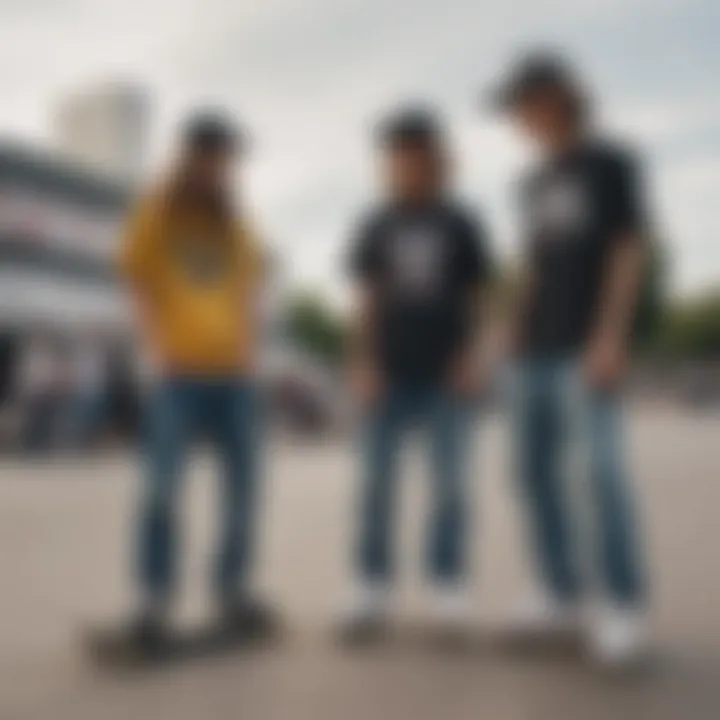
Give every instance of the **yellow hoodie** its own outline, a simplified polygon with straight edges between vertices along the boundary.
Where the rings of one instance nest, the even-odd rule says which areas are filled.
[[[145,198],[131,215],[122,248],[121,267],[148,316],[149,340],[168,372],[215,376],[249,371],[253,363],[256,298],[262,271],[261,253],[249,230],[241,224],[228,228],[201,216],[171,211],[161,198]]]

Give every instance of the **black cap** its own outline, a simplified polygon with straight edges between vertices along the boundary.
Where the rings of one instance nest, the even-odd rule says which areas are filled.
[[[427,107],[404,107],[391,114],[379,123],[376,133],[377,140],[380,146],[386,149],[395,149],[403,147],[416,147],[431,148],[440,144],[444,134],[443,124],[437,112]]]
[[[562,56],[554,52],[540,51],[527,54],[515,64],[500,85],[493,90],[488,97],[483,98],[483,104],[495,111],[506,112],[513,109],[517,104],[530,95],[545,90],[559,90],[575,97],[581,97],[580,83],[570,63]]]
[[[189,149],[205,152],[213,152],[232,151],[244,149],[246,143],[243,131],[231,116],[221,111],[209,110],[196,111],[185,120],[183,132],[183,141]]]

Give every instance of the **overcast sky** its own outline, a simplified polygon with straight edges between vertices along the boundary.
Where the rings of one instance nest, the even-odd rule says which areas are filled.
[[[608,128],[641,144],[652,183],[652,200],[674,257],[673,286],[682,293],[720,282],[720,4],[715,0],[223,0],[0,0],[0,131],[36,142],[50,141],[53,102],[65,92],[106,76],[130,77],[148,84],[156,106],[150,156],[156,164],[167,152],[173,124],[186,108],[200,102],[230,106],[249,124],[255,138],[255,156],[248,171],[247,187],[259,224],[286,258],[292,282],[318,285],[337,297],[343,288],[339,259],[351,223],[371,196],[374,170],[367,132],[378,113],[401,100],[426,99],[442,105],[452,123],[464,196],[486,217],[498,255],[510,256],[517,244],[512,217],[512,181],[526,154],[508,129],[476,114],[477,92],[500,72],[519,47],[550,44],[565,49],[594,87]]]

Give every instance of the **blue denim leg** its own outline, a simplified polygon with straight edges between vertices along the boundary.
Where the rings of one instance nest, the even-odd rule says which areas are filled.
[[[600,562],[606,591],[619,603],[636,604],[640,602],[644,593],[636,518],[633,499],[625,468],[622,440],[622,419],[621,404],[618,397],[609,393],[593,393],[590,399],[590,452],[593,495],[596,508]]]
[[[212,440],[217,448],[223,466],[218,551],[214,574],[215,591],[220,599],[230,599],[245,590],[252,564],[254,528],[257,514],[257,481],[261,428],[258,390],[252,383],[239,381],[219,382],[214,385],[206,409],[206,423]]]
[[[459,581],[467,570],[466,546],[467,538],[466,457],[468,433],[470,426],[471,410],[467,403],[446,393],[439,392],[433,394],[429,399],[426,418],[434,479],[431,521],[428,530],[427,562],[429,571],[435,579],[450,582]]]
[[[176,380],[167,380],[160,384],[149,399],[146,453],[146,470],[141,510],[138,557],[138,575],[145,599],[154,602],[165,602],[169,597],[174,582],[177,550],[177,497],[185,460],[191,439],[191,432],[198,412],[197,391],[191,384]]]
[[[511,385],[516,471],[521,493],[525,502],[534,552],[544,583],[557,597],[568,599],[574,598],[579,591],[579,582],[571,550],[570,522],[562,475],[562,410],[558,393],[559,369],[554,363],[539,361],[523,363],[513,371]]]
[[[576,363],[568,363],[561,373],[561,394],[566,412],[568,429],[566,442],[572,463],[569,467],[567,491],[573,506],[573,515],[586,583],[596,586],[619,603],[634,604],[640,601],[643,593],[636,523],[630,489],[624,466],[621,402],[618,393],[593,390],[585,383],[580,369]]]
[[[364,420],[362,431],[362,461],[364,474],[360,497],[360,524],[357,562],[359,575],[367,579],[384,581],[389,579],[393,569],[391,555],[395,517],[396,483],[396,463],[403,433],[406,427],[411,409],[410,398],[401,393],[393,392],[369,412]]]

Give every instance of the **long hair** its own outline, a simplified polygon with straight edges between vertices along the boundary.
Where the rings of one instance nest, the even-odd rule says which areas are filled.
[[[175,215],[184,213],[201,215],[220,227],[231,227],[235,218],[236,210],[231,188],[227,187],[217,188],[202,187],[193,176],[192,161],[184,157],[171,172],[164,185],[163,195],[168,211]]]
[[[433,181],[436,193],[441,196],[447,192],[451,187],[453,182],[454,166],[452,154],[450,149],[446,140],[442,139],[434,143],[428,149],[430,164],[430,170],[434,176]]]

